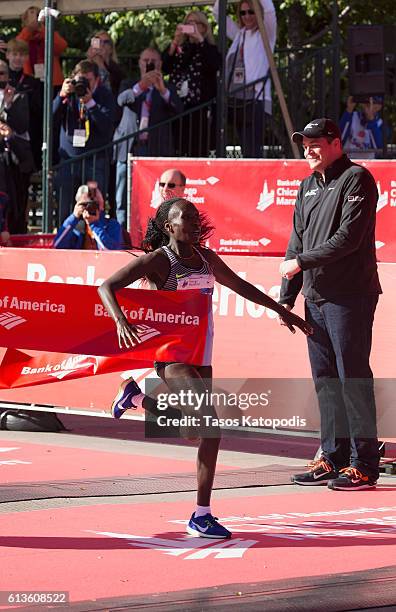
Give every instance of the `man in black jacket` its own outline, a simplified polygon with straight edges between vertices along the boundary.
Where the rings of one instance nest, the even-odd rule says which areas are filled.
[[[64,80],[60,91],[53,101],[53,114],[55,125],[60,124],[59,154],[61,165],[56,178],[56,184],[58,192],[58,213],[60,222],[70,214],[74,195],[78,185],[90,180],[96,180],[100,190],[105,196],[107,192],[109,156],[102,148],[111,142],[114,128],[115,105],[111,91],[100,83],[98,64],[84,60],[76,65],[72,73],[72,77]],[[96,155],[88,156],[82,162],[78,157],[97,149],[101,149]]]
[[[378,469],[379,460],[373,378],[369,363],[374,315],[381,289],[378,276],[375,249],[375,225],[378,194],[374,178],[367,169],[353,163],[343,154],[339,127],[328,118],[312,120],[301,132],[295,132],[292,137],[295,142],[302,144],[305,156],[313,173],[302,182],[296,200],[292,232],[284,261],[280,267],[282,281],[280,302],[291,311],[301,288],[305,299],[306,320],[313,326],[314,332],[308,339],[309,357],[321,414],[321,442],[322,456],[311,464],[308,472],[295,475],[292,480],[297,484],[308,485],[328,484],[329,488],[337,490],[356,490],[374,487],[379,474]]]

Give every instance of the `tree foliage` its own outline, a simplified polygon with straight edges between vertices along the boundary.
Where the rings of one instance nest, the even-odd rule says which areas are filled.
[[[323,36],[315,44],[330,44],[332,40],[332,21],[335,13],[338,17],[338,24],[341,40],[346,42],[348,26],[362,24],[395,24],[395,0],[329,0],[325,2],[321,0],[282,0],[275,2],[277,10],[279,27],[278,46],[290,46],[288,31],[294,26],[300,30],[300,40],[295,42],[302,44],[323,30]],[[297,24],[293,21],[297,16]]]
[[[331,44],[333,35],[332,22],[335,8],[339,16],[339,24],[341,40],[346,40],[348,26],[356,24],[395,24],[395,0],[327,0],[274,0],[278,19],[278,31],[277,46],[283,48],[308,44],[322,45]],[[88,15],[61,16],[56,25],[57,30],[66,38],[72,51],[85,51],[93,34],[100,29],[108,30],[117,46],[117,50],[120,55],[137,55],[141,49],[149,45],[154,45],[162,49],[169,43],[177,24],[181,22],[186,12],[191,9],[187,6],[183,8],[169,8],[121,12],[99,13]],[[20,29],[20,20],[0,21],[0,35],[7,39],[17,34]],[[216,30],[210,6],[198,7],[205,12]],[[310,39],[321,32],[322,36],[310,43]],[[230,3],[229,12],[233,12],[236,8]]]

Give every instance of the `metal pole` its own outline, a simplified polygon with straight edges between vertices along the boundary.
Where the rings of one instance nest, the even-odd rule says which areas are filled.
[[[54,27],[54,18],[51,13],[52,5],[52,0],[46,0],[45,5],[45,59],[44,102],[42,159],[42,199],[43,217],[42,228],[45,233],[51,232],[53,228],[52,213],[52,118],[53,82],[53,49]]]
[[[218,82],[216,112],[217,126],[216,130],[217,134],[216,139],[216,157],[225,157],[226,147],[226,131],[227,119],[226,96],[226,88],[225,65],[227,50],[226,19],[227,0],[219,0],[219,9],[218,24],[219,28],[218,47],[221,54],[222,60]]]

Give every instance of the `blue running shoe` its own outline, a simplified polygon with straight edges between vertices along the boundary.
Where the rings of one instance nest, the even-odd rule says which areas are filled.
[[[210,513],[196,518],[193,513],[186,529],[189,534],[196,536],[217,539],[222,539],[231,538],[232,533],[229,531],[218,522],[216,517],[213,517]]]
[[[111,413],[114,418],[119,419],[123,415],[126,410],[131,409],[136,409],[137,407],[133,402],[133,398],[138,395],[142,393],[140,388],[133,378],[131,378],[122,382],[118,391],[117,395],[114,400],[111,407]]]

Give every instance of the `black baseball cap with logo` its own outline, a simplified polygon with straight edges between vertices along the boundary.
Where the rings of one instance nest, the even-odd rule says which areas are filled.
[[[327,137],[333,139],[337,138],[341,140],[341,132],[336,123],[326,117],[313,120],[305,126],[303,130],[292,133],[292,141],[301,144],[303,137],[314,139],[315,138]]]

